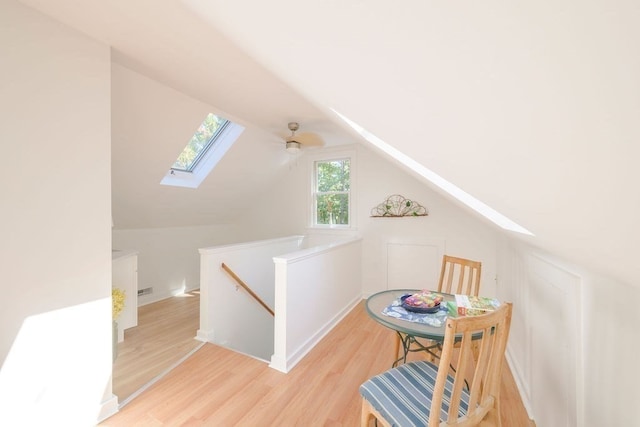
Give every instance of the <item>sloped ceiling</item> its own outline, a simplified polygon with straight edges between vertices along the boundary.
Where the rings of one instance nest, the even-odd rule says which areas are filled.
[[[247,206],[262,187],[277,180],[278,174],[285,173],[290,157],[284,150],[284,138],[289,134],[288,121],[300,122],[300,132],[312,132],[322,136],[325,146],[353,143],[353,137],[326,117],[324,113],[244,52],[178,1],[136,1],[28,0],[23,2],[56,19],[112,47],[113,72],[112,77],[112,181],[113,217],[115,228],[121,229],[219,224],[231,221]],[[214,112],[244,126],[245,130],[224,159],[197,190],[160,186],[159,182],[208,112]],[[184,96],[174,96],[180,106],[161,108],[173,89]],[[147,92],[160,98],[146,102],[141,87],[156,86]],[[133,86],[127,69],[140,75]]]
[[[640,51],[640,9],[634,1],[552,2],[435,2],[408,0],[395,4],[387,1],[289,0],[258,1],[234,0],[151,2],[57,0],[27,0],[23,1],[113,46],[115,60],[210,104],[272,135],[288,120],[306,121],[340,140],[348,137],[340,120],[331,112],[333,108],[407,155],[535,233],[529,241],[567,259],[608,274],[628,283],[637,283],[640,267],[636,260],[640,212],[639,173]]]

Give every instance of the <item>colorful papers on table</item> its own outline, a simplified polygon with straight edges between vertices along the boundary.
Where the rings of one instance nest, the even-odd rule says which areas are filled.
[[[456,294],[455,299],[457,307],[457,315],[462,316],[471,316],[485,314],[490,311],[493,311],[500,306],[500,302],[497,299],[493,298],[474,296]]]

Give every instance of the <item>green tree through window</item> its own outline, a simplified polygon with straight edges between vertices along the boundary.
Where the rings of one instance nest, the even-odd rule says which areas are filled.
[[[198,162],[207,151],[213,144],[220,133],[229,122],[225,119],[210,113],[204,120],[192,137],[173,165],[172,169],[189,172],[193,171]]]
[[[350,159],[340,159],[338,160],[315,162],[316,182],[315,194],[316,210],[316,219],[315,221],[317,225],[349,225],[350,183]]]

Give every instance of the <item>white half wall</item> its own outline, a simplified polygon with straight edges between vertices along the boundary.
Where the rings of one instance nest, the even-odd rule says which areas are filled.
[[[246,291],[225,271],[221,267],[222,262],[229,268],[273,311],[275,307],[275,271],[273,256],[299,250],[303,236],[290,236],[282,238],[225,245],[200,249],[200,259],[202,283],[200,305],[200,327],[198,331],[198,338],[203,341],[208,341],[267,361],[272,356],[274,345],[274,317]]]
[[[351,238],[329,244],[275,257],[275,328],[274,351],[270,366],[285,373],[290,371],[361,299],[361,238]]]
[[[0,270],[2,277],[2,307],[0,317],[0,425],[11,426],[59,425],[70,426],[94,426],[98,419],[116,410],[117,401],[111,392],[111,331],[110,170],[110,48],[15,1],[2,1],[0,5],[0,63],[0,115],[2,122],[0,133],[5,177],[0,184],[0,232],[3,242]]]

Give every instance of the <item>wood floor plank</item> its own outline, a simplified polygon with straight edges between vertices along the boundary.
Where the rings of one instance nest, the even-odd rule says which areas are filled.
[[[361,303],[350,313],[288,374],[283,374],[268,367],[266,363],[212,344],[206,344],[183,363],[123,408],[119,413],[102,423],[104,427],[140,426],[359,426],[361,399],[358,390],[360,384],[372,376],[389,369],[393,359],[394,333],[371,320]],[[530,427],[529,421],[510,374],[505,376],[502,394],[503,425],[511,427]]]
[[[121,403],[146,384],[178,362],[202,343],[194,339],[199,325],[199,291],[195,290],[182,295],[173,297],[140,307],[138,311],[138,326],[126,330],[124,334],[125,340],[118,344],[118,355],[113,368],[113,391]]]

